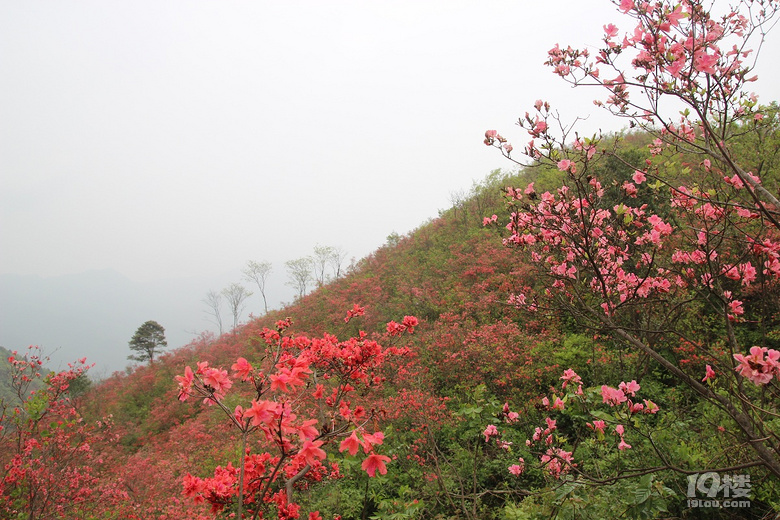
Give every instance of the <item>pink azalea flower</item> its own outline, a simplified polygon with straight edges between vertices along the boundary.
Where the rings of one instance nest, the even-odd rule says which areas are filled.
[[[348,451],[350,455],[355,455],[358,451],[361,445],[361,443],[357,436],[355,431],[353,430],[350,436],[349,436],[342,441],[339,446],[339,452]]]
[[[773,371],[775,371],[775,365],[780,354],[776,356],[773,351],[771,360],[768,364],[764,359],[764,355],[768,349],[764,347],[754,346],[750,350],[750,354],[746,356],[739,354],[734,354],[734,358],[739,364],[735,370],[750,381],[757,385],[763,385],[769,382],[773,377]]]
[[[516,476],[520,476],[523,473],[524,467],[519,465],[515,464],[510,466],[509,466],[508,470],[512,475]]]
[[[538,136],[545,132],[547,130],[547,126],[546,122],[541,120],[537,120],[533,129],[530,133],[534,136]],[[568,74],[568,71],[566,71],[566,74]]]
[[[491,424],[487,426],[483,433],[485,437],[485,442],[489,442],[491,436],[497,436],[499,433],[496,427],[496,426]]]
[[[269,378],[271,381],[271,390],[274,391],[279,390],[283,392],[290,392],[288,385],[291,381],[291,377],[289,369],[282,369],[279,373],[270,375]]]
[[[632,177],[633,181],[637,184],[641,184],[642,182],[646,181],[646,177],[643,171],[636,170],[633,175]]]
[[[764,361],[764,367],[766,371],[771,371],[776,374],[780,375],[780,351],[773,349],[768,349],[766,353],[766,358]]]
[[[253,400],[251,408],[244,412],[243,417],[245,419],[250,418],[252,426],[259,426],[265,423],[270,423],[274,418],[278,407],[276,402],[265,400],[259,401]]]
[[[192,370],[188,365],[185,369],[184,376],[175,376],[175,379],[179,385],[179,395],[178,397],[180,401],[184,401],[189,397],[193,382],[194,382],[194,375]]]
[[[318,430],[313,426],[317,423],[317,419],[311,419],[305,421],[297,428],[299,436],[301,442],[305,442],[307,440],[312,440],[316,438],[319,434]]]
[[[617,389],[603,385],[602,388],[602,394],[603,402],[611,405],[612,406],[616,406],[628,400],[622,390]]]
[[[394,321],[387,322],[387,331],[390,336],[395,336],[400,335],[404,331],[404,327],[400,324]]]
[[[352,309],[347,311],[347,314],[344,320],[347,324],[353,317],[361,316],[365,316],[365,308],[358,305],[359,304],[354,304]]]
[[[315,441],[307,440],[300,449],[299,455],[304,458],[307,464],[314,465],[320,460],[324,460],[326,458],[326,454],[324,450],[320,449],[320,447],[323,443],[323,441]]]
[[[739,265],[740,272],[742,276],[742,280],[741,282],[743,286],[748,286],[756,280],[757,274],[757,269],[749,262],[747,262]]]
[[[384,436],[383,432],[378,431],[373,434],[365,433],[363,435],[363,448],[365,453],[367,453],[371,450],[373,446],[383,444]]]
[[[716,375],[714,371],[711,366],[707,363],[705,370],[705,376],[702,380],[702,382],[704,382],[710,379],[712,379],[716,377]]]
[[[405,327],[407,332],[412,333],[414,332],[414,327],[418,326],[419,320],[414,316],[404,316],[401,324]]]
[[[232,381],[228,378],[228,374],[226,370],[214,368],[207,368],[203,374],[203,383],[212,389],[215,397],[220,398],[224,396],[225,392],[232,387]]]
[[[560,476],[568,471],[573,463],[572,452],[567,452],[559,448],[549,448],[545,454],[540,457],[542,465],[546,466],[549,474],[555,478],[559,478]]]
[[[244,358],[240,356],[231,368],[234,372],[234,377],[237,377],[242,380],[247,380],[249,377],[249,375],[253,368],[251,364]]]
[[[739,300],[732,300],[728,305],[730,313],[729,315],[729,319],[736,320],[738,316],[744,315],[744,309],[742,306],[743,302]]]
[[[709,74],[715,74],[716,71],[715,66],[718,60],[718,54],[709,55],[702,51],[699,52],[695,53],[694,60],[694,65],[695,69],[701,72]]]
[[[567,171],[570,167],[572,162],[568,159],[563,159],[557,163],[557,166],[560,171]]]
[[[497,440],[497,446],[502,449],[508,451],[511,447],[513,443],[510,441]]]
[[[583,383],[581,377],[573,370],[569,368],[565,370],[563,376],[559,377],[562,381],[563,379],[562,388],[564,390],[569,383],[579,384]]]
[[[389,457],[372,453],[362,462],[361,468],[367,472],[370,477],[374,477],[377,470],[378,472],[383,475],[387,473],[387,469],[385,463],[391,460]]]
[[[634,396],[636,392],[640,389],[640,385],[633,380],[629,383],[621,382],[619,386],[620,390],[622,390],[624,394]]]
[[[645,414],[656,414],[659,410],[659,408],[657,404],[650,400],[644,399],[645,408],[644,411]]]

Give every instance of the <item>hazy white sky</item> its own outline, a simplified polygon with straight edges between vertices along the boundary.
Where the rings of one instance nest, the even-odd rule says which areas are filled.
[[[109,267],[139,281],[174,276],[199,276],[241,267],[248,259],[273,261],[280,272],[283,261],[309,254],[315,244],[340,246],[358,259],[380,246],[390,232],[406,233],[448,206],[450,193],[468,187],[492,169],[511,165],[481,143],[486,128],[497,128],[520,143],[527,139],[512,123],[540,97],[549,100],[570,117],[591,115],[589,126],[618,129],[590,103],[597,92],[570,88],[542,65],[554,43],[598,46],[606,22],[628,30],[628,21],[606,0],[552,1],[323,1],[319,0],[263,1],[74,1],[0,0],[0,273],[56,275]],[[764,101],[778,99],[779,34],[772,34],[762,56],[764,78],[756,86]]]

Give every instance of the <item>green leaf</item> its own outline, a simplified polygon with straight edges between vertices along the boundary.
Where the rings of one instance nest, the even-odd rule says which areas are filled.
[[[556,490],[555,497],[555,501],[560,501],[564,499],[564,498],[578,487],[580,485],[574,482],[570,482],[561,486]]]
[[[614,415],[608,413],[600,410],[594,410],[590,412],[592,416],[598,419],[603,420],[609,422],[615,422],[616,418],[615,419]]]
[[[638,487],[634,490],[634,504],[642,504],[650,498],[652,491],[652,479],[651,475],[646,475],[640,479],[640,483]]]

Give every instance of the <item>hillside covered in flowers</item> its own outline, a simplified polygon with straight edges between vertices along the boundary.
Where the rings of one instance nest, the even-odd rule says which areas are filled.
[[[714,13],[697,1],[644,3],[627,0],[616,3],[631,30],[606,25],[603,50],[553,47],[547,62],[561,79],[602,93],[597,103],[627,121],[624,133],[581,137],[542,99],[529,108],[512,133],[527,142],[513,147],[509,133],[488,129],[483,142],[518,167],[492,173],[438,217],[405,236],[396,236],[345,274],[279,311],[272,311],[217,337],[207,334],[128,373],[118,373],[92,386],[85,384],[86,360],[75,362],[68,371],[48,374],[35,349],[10,355],[14,401],[5,398],[0,435],[0,510],[3,518],[155,519],[266,518],[294,519],[773,518],[780,508],[780,123],[777,104],[761,104],[750,93],[749,45],[772,21],[779,3],[746,1],[737,9]],[[670,113],[660,103],[668,97],[684,108]]]

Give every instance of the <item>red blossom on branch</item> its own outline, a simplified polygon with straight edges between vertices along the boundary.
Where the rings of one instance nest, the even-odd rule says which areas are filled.
[[[232,412],[224,405],[224,398],[234,385],[226,371],[199,361],[196,372],[185,366],[184,376],[176,376],[180,400],[192,395],[202,397],[206,403],[221,408],[234,427],[241,433],[244,456],[235,466],[230,463],[215,470],[213,477],[200,478],[189,475],[184,479],[184,494],[197,502],[207,502],[216,513],[235,501],[240,517],[243,510],[259,512],[268,504],[275,504],[279,518],[298,518],[298,506],[291,501],[296,483],[302,479],[313,481],[339,477],[337,469],[329,474],[323,465],[329,445],[341,438],[339,450],[356,456],[361,447],[367,456],[362,466],[369,475],[386,474],[389,457],[374,452],[383,443],[384,435],[381,431],[367,431],[367,423],[378,420],[375,409],[359,404],[372,389],[381,385],[382,379],[378,373],[390,358],[408,355],[408,348],[383,347],[362,331],[343,342],[328,333],[320,338],[285,335],[292,322],[288,319],[277,323],[277,330],[264,329],[259,334],[266,347],[256,364],[240,356],[231,367],[237,379],[252,386],[255,396],[247,408],[237,406]],[[392,321],[388,326],[388,337],[413,332],[419,321],[414,316],[405,316],[400,324]],[[257,432],[269,450],[254,455],[246,444],[247,436]],[[364,308],[357,305],[347,312],[346,321],[365,314]],[[317,381],[315,391],[311,393],[307,390],[313,379]]]

